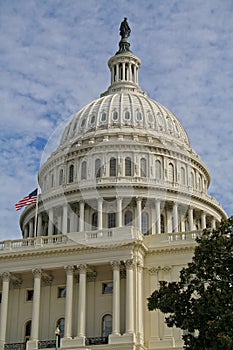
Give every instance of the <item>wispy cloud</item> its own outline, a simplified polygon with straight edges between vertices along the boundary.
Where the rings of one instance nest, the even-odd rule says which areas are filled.
[[[106,61],[117,51],[119,38],[118,32],[119,24],[124,16],[128,17],[132,30],[130,39],[132,51],[141,58],[140,84],[150,97],[160,102],[173,111],[181,121],[189,134],[192,146],[200,155],[211,171],[212,177],[210,193],[218,198],[229,215],[233,213],[232,197],[233,193],[231,176],[233,168],[232,151],[233,71],[232,67],[233,55],[232,43],[233,39],[233,1],[202,0],[178,1],[173,0],[143,1],[139,0],[123,1],[94,0],[80,1],[54,1],[44,2],[33,0],[23,0],[19,2],[11,1],[1,1],[0,24],[0,93],[1,115],[0,122],[1,144],[0,164],[1,170],[0,239],[21,237],[18,225],[19,213],[14,212],[14,204],[35,187],[42,154],[42,149],[54,130],[70,116],[105,90],[111,81]]]

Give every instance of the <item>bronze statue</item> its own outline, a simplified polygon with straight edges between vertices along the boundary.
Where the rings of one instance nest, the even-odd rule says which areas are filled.
[[[125,17],[120,26],[120,34],[122,39],[127,38],[131,35],[130,34],[131,30],[127,21],[127,17],[126,19]]]

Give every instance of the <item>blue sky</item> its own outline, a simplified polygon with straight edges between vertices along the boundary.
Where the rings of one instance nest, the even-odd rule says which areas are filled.
[[[233,0],[117,0],[75,0],[57,1],[27,0],[0,0],[0,101],[1,105],[0,124],[0,240],[21,238],[18,221],[21,213],[15,211],[14,204],[37,186],[37,173],[44,154],[43,150],[58,127],[60,132],[68,119],[83,106],[99,96],[110,85],[110,75],[106,62],[118,49],[120,21],[127,16],[131,29],[131,49],[142,61],[139,79],[140,86],[147,92],[150,97],[159,102],[175,113],[188,132],[192,147],[200,156],[211,172],[212,181],[209,191],[222,205],[229,216],[233,214],[232,187],[233,163],[232,151],[233,147],[232,125],[233,121]]]

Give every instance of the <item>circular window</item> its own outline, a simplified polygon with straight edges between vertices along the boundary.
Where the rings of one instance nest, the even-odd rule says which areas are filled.
[[[82,121],[81,126],[82,127],[84,127],[86,122],[86,121],[85,117]]]
[[[118,112],[114,111],[113,114],[113,120],[117,120],[118,118]]]
[[[91,118],[91,124],[93,124],[95,122],[96,118],[96,116],[94,114]]]
[[[130,114],[127,110],[125,113],[125,119],[128,120],[130,119]]]
[[[107,117],[106,113],[102,113],[101,120],[102,122],[106,121]]]
[[[142,116],[141,112],[137,112],[137,117],[136,115],[137,120],[142,120]]]

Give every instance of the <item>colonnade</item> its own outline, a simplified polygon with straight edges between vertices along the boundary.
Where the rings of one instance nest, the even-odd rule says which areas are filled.
[[[127,210],[132,211],[132,225],[138,227],[141,231],[143,226],[142,219],[142,213],[148,213],[148,221],[147,225],[150,229],[150,234],[156,234],[176,232],[186,232],[198,229],[203,229],[207,228],[207,215],[208,217],[208,227],[216,228],[216,221],[215,217],[208,214],[204,211],[191,207],[184,207],[181,203],[175,202],[164,202],[160,200],[151,200],[148,207],[142,208],[142,203],[144,199],[140,197],[136,198],[136,207],[123,207],[123,201],[128,198],[117,197],[114,203],[116,219],[115,227],[121,227],[125,225],[124,219],[124,215]],[[60,207],[60,213],[58,218],[56,219],[57,233],[78,232],[89,231],[93,229],[100,230],[104,227],[110,227],[106,224],[108,212],[103,197],[93,201],[93,208],[97,208],[97,227],[92,228],[91,215],[96,211],[89,206],[90,212],[86,215],[87,209],[83,200],[69,205],[65,204]],[[37,236],[46,235],[52,235],[56,233],[54,232],[55,218],[54,213],[57,208],[50,208],[47,213],[48,219],[46,234],[42,227],[42,218],[43,212],[39,212],[38,216],[37,231]],[[34,219],[32,218],[24,228],[24,237],[34,237]],[[75,204],[75,208],[71,206]]]
[[[65,323],[64,338],[62,338],[62,345],[65,346],[71,341],[77,345],[84,346],[86,337],[86,321],[87,317],[86,313],[87,305],[86,295],[87,281],[87,273],[88,265],[81,264],[76,266],[72,265],[65,266],[66,276],[66,285],[65,316]],[[143,332],[142,325],[135,324],[134,314],[135,310],[135,300],[134,293],[135,283],[137,283],[139,298],[137,301],[138,309],[136,319],[142,319],[143,308],[142,307],[142,270],[138,269],[134,259],[130,259],[125,262],[126,276],[126,288],[125,303],[126,307],[125,318],[125,332],[122,337],[134,337],[135,332],[139,333],[142,340],[143,338]],[[43,274],[47,273],[38,267],[32,270],[34,281],[32,308],[32,316],[31,337],[27,344],[27,349],[37,348],[39,339],[40,325],[40,306],[42,302],[41,297],[41,286]],[[111,261],[113,286],[112,303],[112,333],[109,337],[109,342],[114,343],[116,337],[120,338],[120,307],[121,303],[120,286],[120,273],[121,261]],[[0,344],[4,344],[6,341],[7,319],[9,296],[11,274],[7,272],[2,274],[2,297],[0,319],[1,324],[0,331]],[[78,269],[79,277],[78,306],[77,323],[76,333],[72,335],[73,325],[73,313],[74,297],[73,293],[74,289],[74,271]],[[137,278],[133,277],[136,270]]]

